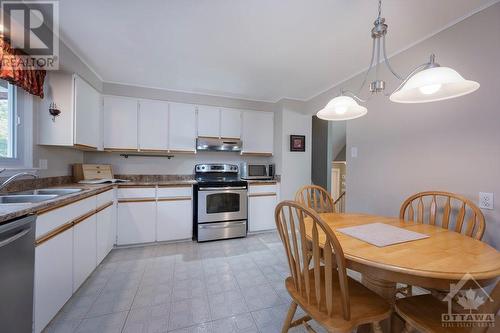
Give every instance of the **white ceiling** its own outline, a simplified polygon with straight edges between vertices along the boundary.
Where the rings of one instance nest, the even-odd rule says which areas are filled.
[[[60,0],[61,35],[65,41],[104,81],[165,89],[273,102],[285,98],[307,100],[367,67],[371,48],[370,30],[377,13],[377,0],[97,0]],[[383,15],[389,24],[388,53],[392,54],[420,40],[493,1],[489,0],[384,0]]]

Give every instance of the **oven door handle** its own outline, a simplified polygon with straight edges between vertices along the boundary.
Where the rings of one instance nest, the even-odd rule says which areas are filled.
[[[234,227],[240,225],[244,225],[247,223],[244,221],[240,221],[242,222],[229,222],[225,223],[222,225],[208,225],[198,224],[199,228],[202,229],[221,229],[230,227]]]
[[[239,187],[200,187],[199,190],[202,191],[210,191],[227,190],[246,190],[247,188],[243,186]]]

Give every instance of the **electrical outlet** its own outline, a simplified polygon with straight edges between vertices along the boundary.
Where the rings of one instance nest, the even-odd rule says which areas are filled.
[[[40,159],[39,162],[39,169],[46,170],[48,167],[48,161],[45,159]]]
[[[352,147],[351,150],[351,157],[353,158],[357,158],[358,154],[358,148],[356,147]]]
[[[494,195],[493,193],[481,192],[479,194],[479,208],[493,210],[494,208]]]

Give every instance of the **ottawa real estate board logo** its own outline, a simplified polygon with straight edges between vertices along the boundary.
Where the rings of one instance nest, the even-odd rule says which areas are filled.
[[[450,291],[442,301],[448,303],[448,312],[441,314],[442,327],[495,327],[495,314],[493,308],[494,301],[486,290],[476,281],[472,275],[466,273],[457,284],[450,284]]]
[[[0,33],[3,42],[7,43],[10,48],[9,52],[4,52],[0,65],[2,69],[8,68],[13,70],[34,69],[55,70],[59,69],[59,1],[16,1],[0,0],[1,6],[1,25]]]

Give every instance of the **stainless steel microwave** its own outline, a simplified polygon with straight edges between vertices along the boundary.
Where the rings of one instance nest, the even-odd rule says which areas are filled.
[[[275,164],[260,164],[246,163],[242,163],[240,169],[240,176],[242,179],[253,180],[267,180],[274,179],[275,175]]]

